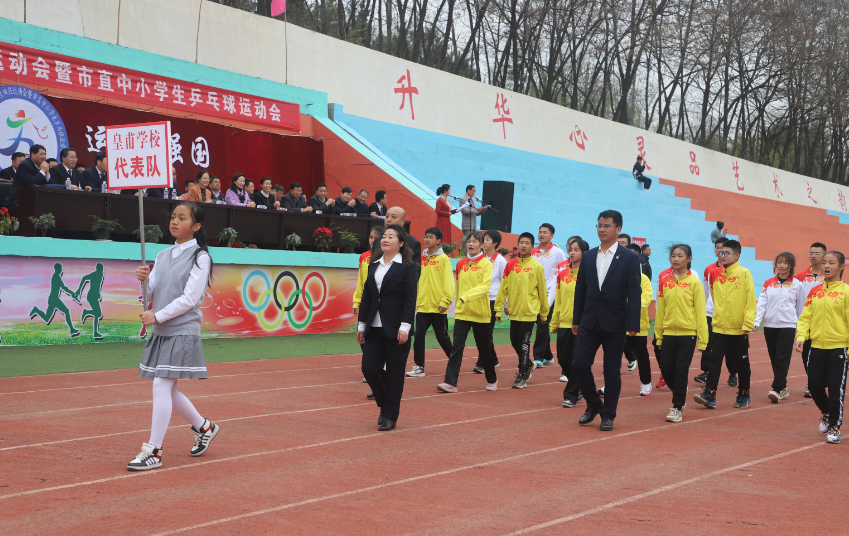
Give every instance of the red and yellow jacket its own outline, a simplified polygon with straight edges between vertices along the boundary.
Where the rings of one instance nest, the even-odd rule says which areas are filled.
[[[432,256],[421,255],[421,270],[418,283],[417,312],[422,313],[439,313],[439,307],[449,308],[455,297],[455,289],[450,258],[442,252],[441,248]]]
[[[658,291],[655,330],[655,339],[658,346],[662,346],[663,335],[676,336],[698,336],[698,349],[703,350],[707,347],[709,335],[705,311],[706,300],[704,291],[699,277],[690,272],[676,279],[675,274],[668,274],[661,281]]]
[[[742,267],[737,262],[732,265],[713,272],[714,277],[711,287],[711,293],[714,304],[712,327],[714,332],[729,335],[744,335],[753,329],[757,308],[757,300],[752,276],[749,270]]]
[[[489,291],[492,279],[493,269],[492,262],[482,253],[474,260],[467,257],[459,261],[456,268],[457,290],[457,301],[455,305],[455,320],[462,320],[479,323],[489,323],[491,319],[491,312],[489,298]]]
[[[571,269],[569,259],[560,263],[557,268],[557,277],[555,289],[556,294],[550,329],[553,334],[562,326],[565,329],[571,329],[574,307],[574,295],[578,272],[580,268]]]
[[[813,348],[826,349],[845,348],[849,347],[849,286],[840,281],[830,283],[825,282],[813,288],[807,296],[802,314],[798,321],[796,339],[800,341],[811,340]]]
[[[496,299],[495,308],[496,315],[500,317],[505,304],[509,301],[508,309],[511,320],[533,322],[537,321],[538,316],[547,317],[550,308],[548,302],[546,287],[546,281],[543,267],[534,257],[530,256],[526,258],[517,258],[510,260],[507,264],[499,291]]]
[[[358,274],[356,286],[353,297],[353,308],[359,308],[361,302],[364,285],[368,274],[368,269],[370,262],[371,254],[371,250],[361,253],[358,266]]]
[[[640,329],[636,336],[647,336],[650,325],[648,313],[648,308],[652,300],[653,295],[653,291],[650,279],[646,275],[641,273],[641,306]]]

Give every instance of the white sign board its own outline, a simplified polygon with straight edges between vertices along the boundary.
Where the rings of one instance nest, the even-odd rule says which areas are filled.
[[[108,177],[108,189],[170,188],[172,183],[170,146],[171,134],[170,121],[114,126],[106,126],[106,142],[109,166]]]

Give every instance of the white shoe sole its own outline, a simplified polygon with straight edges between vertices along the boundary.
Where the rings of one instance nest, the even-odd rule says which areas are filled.
[[[672,418],[674,417],[667,416],[666,419],[667,422],[681,422],[683,419],[681,417],[677,418]]]
[[[220,426],[213,423],[214,429],[212,430],[212,434],[204,449],[197,453],[191,453],[191,457],[198,457],[204,454],[208,449],[211,444],[212,440],[216,437],[220,430]]]
[[[449,387],[451,386],[445,387],[441,384],[437,385],[437,390],[441,392],[448,393],[456,393],[458,392],[456,388],[453,388]]]
[[[773,392],[769,392],[768,394],[768,398],[774,403],[778,403],[781,398],[777,393]]]
[[[568,377],[564,376],[561,376],[559,380],[561,382],[568,382]]]
[[[127,468],[130,471],[135,471],[135,472],[148,470],[162,467],[162,461],[155,464],[146,466],[132,466],[128,465]]]
[[[425,374],[423,373],[417,373],[409,372],[405,375],[408,377],[425,377]]]

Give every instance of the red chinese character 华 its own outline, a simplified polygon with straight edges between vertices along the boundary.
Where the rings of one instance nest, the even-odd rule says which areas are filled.
[[[513,124],[513,120],[509,118],[510,112],[506,105],[507,101],[506,96],[502,93],[498,93],[496,96],[495,108],[500,117],[493,119],[493,122],[502,124],[503,134],[505,140],[506,138],[506,123]]]
[[[403,109],[406,101],[406,97],[409,93],[411,114],[412,120],[415,120],[413,104],[413,94],[418,95],[418,89],[412,85],[409,68],[406,70],[406,75],[404,75],[396,82],[402,86],[398,88],[394,88],[394,92],[397,94],[402,94],[402,102],[399,110]],[[407,85],[404,85],[405,81]]]

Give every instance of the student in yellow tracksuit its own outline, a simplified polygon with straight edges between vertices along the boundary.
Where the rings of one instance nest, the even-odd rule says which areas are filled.
[[[704,350],[708,343],[709,335],[706,313],[706,302],[705,293],[700,278],[691,272],[692,251],[689,245],[677,244],[670,247],[670,262],[674,270],[662,278],[659,285],[656,309],[655,336],[656,346],[662,349],[659,365],[664,378],[672,391],[672,408],[665,419],[670,422],[680,422],[686,401],[689,368],[697,345],[700,350]]]
[[[757,300],[752,276],[749,270],[741,267],[738,263],[742,248],[737,240],[728,240],[723,244],[720,254],[723,269],[714,273],[710,289],[715,308],[712,323],[713,331],[709,373],[703,393],[695,395],[695,401],[713,410],[716,406],[716,391],[721,371],[723,357],[737,362],[738,382],[738,392],[734,407],[747,408],[751,402],[750,390],[751,374],[748,352],[749,345],[748,334],[753,328],[757,310]]]
[[[417,306],[415,321],[415,333],[413,345],[414,353],[414,363],[411,371],[405,374],[409,377],[423,377],[425,360],[425,339],[428,328],[432,326],[438,342],[447,357],[451,352],[451,342],[448,332],[447,312],[454,300],[455,290],[451,260],[441,249],[442,232],[439,228],[433,227],[425,230],[424,241],[425,248],[421,257],[421,270],[418,283]]]
[[[635,336],[626,336],[626,356],[628,347],[636,358],[639,376],[641,384],[640,396],[650,396],[652,392],[652,384],[650,358],[647,347],[647,337],[650,324],[648,314],[648,308],[651,303],[653,295],[653,289],[649,277],[641,273],[641,307],[640,330]],[[632,243],[625,246],[640,256],[641,252],[640,246]]]
[[[521,234],[518,243],[519,257],[508,261],[495,303],[496,320],[500,322],[505,304],[509,303],[507,312],[510,318],[510,334],[511,344],[519,357],[519,371],[512,387],[518,389],[525,388],[536,366],[529,358],[531,333],[535,324],[539,321],[543,324],[547,323],[549,309],[544,268],[531,254],[534,243],[534,235],[527,232]]]
[[[571,370],[575,352],[577,336],[573,334],[571,329],[574,305],[574,293],[583,253],[589,250],[589,244],[579,238],[571,242],[567,248],[568,260],[560,263],[556,271],[555,301],[551,321],[551,333],[557,333],[557,357],[562,373],[560,381],[565,381],[566,385],[564,389],[562,407],[573,408],[582,397],[577,376]]]
[[[458,262],[456,267],[457,299],[455,307],[454,340],[446,369],[444,382],[436,387],[441,392],[456,393],[461,364],[468,332],[473,331],[478,353],[478,363],[484,370],[487,391],[497,391],[497,379],[495,369],[495,354],[491,339],[490,325],[491,313],[489,298],[489,291],[492,281],[493,265],[482,250],[484,238],[480,232],[474,231],[467,236],[466,242],[467,256]]]
[[[822,271],[825,281],[811,289],[806,300],[802,314],[798,320],[795,350],[802,353],[806,340],[810,340],[810,348],[803,357],[807,363],[808,385],[811,395],[822,415],[819,427],[820,432],[827,433],[827,443],[839,443],[847,375],[847,348],[849,344],[849,287],[842,280],[845,263],[845,256],[839,251],[829,251],[822,258]]]

